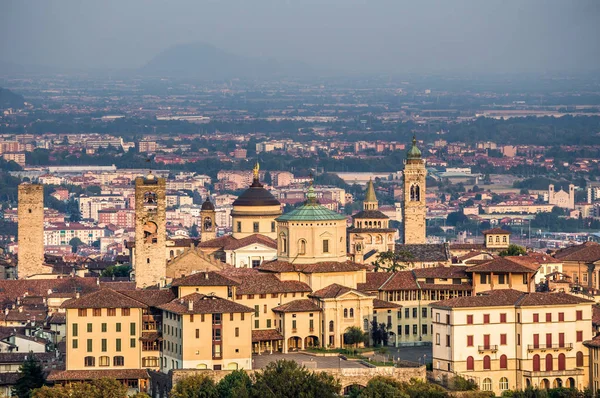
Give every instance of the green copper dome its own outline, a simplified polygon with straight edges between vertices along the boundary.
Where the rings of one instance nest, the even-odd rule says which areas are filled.
[[[276,218],[276,221],[317,221],[340,220],[344,220],[346,217],[323,206],[318,203],[316,194],[312,182],[306,195],[307,199],[305,203],[301,206]]]
[[[420,159],[421,157],[421,152],[416,145],[416,139],[413,135],[412,146],[408,152],[407,154],[407,158],[410,159]]]

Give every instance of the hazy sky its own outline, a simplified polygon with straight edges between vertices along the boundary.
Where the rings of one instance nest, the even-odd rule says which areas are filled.
[[[600,63],[600,1],[596,0],[471,0],[211,0],[93,0],[70,1],[40,0],[0,0],[0,60],[16,63],[75,67],[126,68],[141,66],[160,51],[174,44],[202,41],[233,53],[287,60],[301,60],[308,64],[343,71],[396,72],[497,72],[598,70]]]

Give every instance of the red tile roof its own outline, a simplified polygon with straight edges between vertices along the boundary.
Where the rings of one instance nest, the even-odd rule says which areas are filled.
[[[310,297],[320,298],[321,299],[334,298],[339,297],[349,292],[354,292],[361,296],[365,296],[366,294],[354,289],[338,284],[332,284],[325,287],[310,294]]]
[[[589,241],[579,245],[571,246],[560,250],[554,253],[554,257],[560,260],[565,261],[573,261],[584,262],[588,263],[595,262],[600,260],[600,244],[593,242]]]
[[[368,269],[368,266],[349,261],[343,262],[321,262],[309,264],[293,264],[289,262],[274,260],[275,261],[264,262],[257,268],[261,271],[281,273],[284,272],[319,273],[347,272],[351,272]]]
[[[128,380],[141,379],[149,379],[150,377],[146,369],[107,369],[105,370],[73,370],[51,371],[47,378],[48,381],[77,381],[92,380],[102,378],[111,378],[119,380],[123,380],[128,379]]]
[[[357,284],[357,290],[365,292],[373,292],[379,290],[380,286],[382,286],[387,280],[393,276],[393,273],[381,272],[366,272],[366,282]]]
[[[273,274],[263,273],[247,273],[243,278],[239,278],[240,284],[236,290],[236,294],[263,294],[284,293],[307,292],[311,292],[312,290],[309,285],[303,282],[290,280],[282,281]]]
[[[173,281],[171,285],[175,287],[180,286],[237,286],[241,283],[237,279],[233,279],[218,272],[212,271],[208,272],[200,272],[177,279]]]
[[[176,296],[171,289],[144,289],[143,290],[123,291],[119,291],[119,293],[123,294],[148,306],[153,307],[166,303],[176,298]]]
[[[412,271],[399,271],[394,273],[392,277],[385,282],[379,289],[383,291],[408,290],[418,290],[418,286],[416,280]]]
[[[466,266],[436,266],[438,267],[420,268],[416,268],[412,271],[417,278],[445,278],[449,279],[454,278],[467,278],[466,270]]]
[[[255,234],[239,239],[234,238],[232,235],[227,235],[204,242],[199,243],[197,247],[206,248],[217,248],[225,250],[234,250],[254,244],[261,244],[274,249],[277,249],[277,242],[273,239],[267,236],[260,234]]]
[[[212,295],[205,295],[197,293],[193,293],[191,294],[171,301],[171,302],[158,306],[159,309],[179,314],[202,314],[225,313],[249,313],[254,312],[254,309],[238,303]]]
[[[504,272],[523,273],[533,273],[534,271],[532,268],[524,266],[514,261],[512,261],[502,257],[498,257],[478,265],[471,266],[466,269],[466,272],[471,273],[475,272],[478,273]]]
[[[501,228],[496,227],[488,230],[482,231],[483,236],[484,235],[493,234],[506,234],[510,235],[512,233],[509,231],[505,230]]]
[[[398,308],[402,308],[402,306],[391,302],[378,299],[374,299],[373,302],[373,308],[376,309],[387,309],[385,308],[391,309]]]
[[[276,307],[271,310],[277,312],[307,312],[322,311],[312,300],[306,299],[301,299],[299,300],[294,300]]]
[[[596,335],[592,340],[588,340],[583,342],[584,345],[588,347],[599,348],[600,348],[600,335]]]
[[[283,340],[284,338],[277,330],[273,329],[268,329],[266,330],[252,330],[252,342],[257,342],[275,340]]]
[[[120,292],[115,291],[111,289],[104,289],[73,299],[68,300],[62,304],[61,308],[71,309],[74,308],[147,308],[147,305]]]
[[[527,293],[511,289],[500,289],[481,293],[475,296],[459,297],[431,303],[430,306],[438,308],[458,308],[481,307],[508,306],[526,307],[533,306],[572,305],[570,304],[592,303],[592,301],[584,299],[564,293]]]

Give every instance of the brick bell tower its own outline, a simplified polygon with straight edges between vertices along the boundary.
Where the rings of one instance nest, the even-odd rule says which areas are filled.
[[[166,183],[164,178],[158,178],[151,173],[144,177],[137,177],[135,183],[135,255],[133,267],[133,273],[137,288],[143,288],[157,285],[166,278]]]
[[[416,145],[416,139],[413,135],[412,146],[408,152],[403,175],[404,183],[403,187],[404,191],[403,216],[404,227],[403,236],[403,244],[422,244],[426,243],[426,204],[425,200],[426,188],[426,178],[427,172],[425,166],[425,161],[422,159],[421,152]]]

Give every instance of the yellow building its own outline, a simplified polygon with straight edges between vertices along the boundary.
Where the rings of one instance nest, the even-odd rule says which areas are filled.
[[[378,202],[372,180],[369,180],[362,211],[352,216],[353,220],[353,225],[348,230],[348,251],[355,261],[361,263],[371,263],[376,260],[378,252],[383,252],[394,250],[395,237],[398,230],[389,227],[389,217],[379,211]]]
[[[476,296],[455,298],[430,304],[433,310],[433,367],[434,377],[441,379],[459,375],[475,381],[481,390],[500,394],[505,390],[524,389],[530,386],[542,388],[569,387],[583,389],[588,386],[589,353],[583,342],[591,338],[592,302],[563,293],[527,293],[511,289],[505,289],[481,293]]]
[[[123,382],[133,389],[141,391],[147,391],[148,374],[142,367],[142,346],[140,342],[142,335],[142,323],[143,311],[149,307],[145,304],[112,289],[103,289],[81,297],[67,301],[62,306],[66,311],[66,371],[55,372],[48,378],[56,383],[105,377],[113,377]]]
[[[584,345],[589,348],[589,360],[590,364],[589,369],[589,374],[590,378],[589,385],[592,391],[598,391],[600,388],[600,335],[596,335],[593,339],[584,341]]]
[[[206,295],[198,293],[192,293],[157,307],[163,311],[163,321],[162,326],[163,332],[162,371],[167,372],[173,369],[203,369],[224,370],[252,369],[251,354],[251,314],[253,310],[246,306],[219,297],[215,295]]]
[[[260,234],[265,235],[273,239],[277,239],[276,226],[275,219],[282,213],[280,202],[267,190],[263,186],[259,180],[259,167],[257,162],[254,169],[253,182],[250,187],[239,196],[233,203],[233,207],[231,213],[232,218],[233,238],[240,239],[255,234]]]
[[[486,249],[508,249],[510,242],[510,232],[499,228],[495,228],[483,231],[485,245]]]

